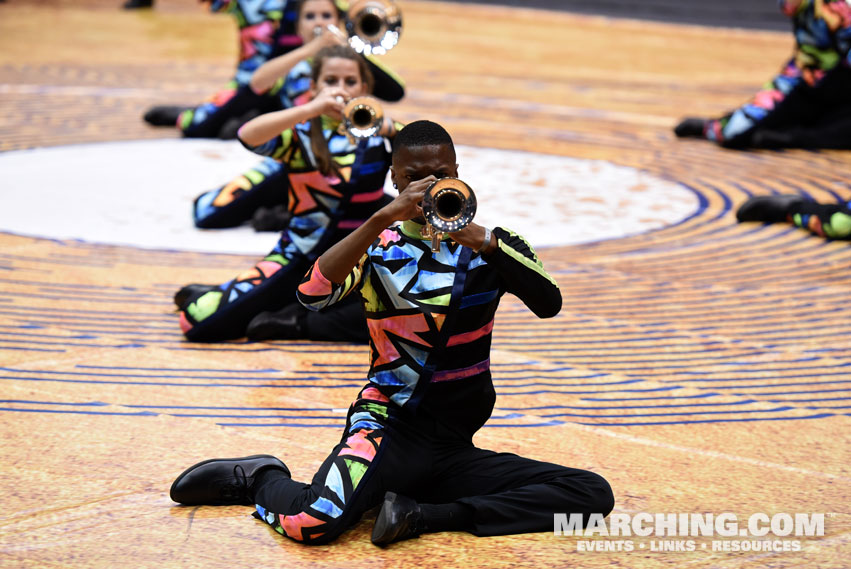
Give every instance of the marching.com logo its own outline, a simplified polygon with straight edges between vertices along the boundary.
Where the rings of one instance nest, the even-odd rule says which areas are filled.
[[[774,538],[824,537],[825,513],[779,513],[775,514],[755,513],[742,520],[734,513],[651,513],[643,512],[638,514],[615,513],[606,518],[599,514],[591,514],[587,519],[587,524],[583,525],[583,514],[554,513],[554,535],[559,536],[573,536],[582,538],[641,537],[670,538],[661,540],[617,540],[605,539],[581,540],[577,542],[577,551],[631,551],[635,549],[644,549],[652,551],[692,551],[709,548],[713,551],[799,551],[801,547],[800,540]],[[669,539],[674,537],[745,538],[704,541],[700,542],[692,539]]]

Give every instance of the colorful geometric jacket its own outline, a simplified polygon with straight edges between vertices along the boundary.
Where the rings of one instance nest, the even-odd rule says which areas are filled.
[[[339,122],[322,115],[323,136],[340,174],[325,176],[318,170],[311,145],[309,122],[300,123],[276,137],[258,146],[243,145],[253,152],[282,162],[287,168],[289,183],[288,207],[291,217],[278,252],[288,258],[292,255],[303,255],[312,260],[345,235],[358,227],[378,209],[384,194],[384,184],[390,165],[390,155],[386,138],[375,136],[352,143],[346,135],[338,133]]]
[[[721,143],[727,142],[750,131],[769,115],[795,88],[818,86],[825,74],[839,65],[851,66],[851,5],[845,0],[778,0],[783,12],[792,19],[796,45],[794,54],[774,79],[766,83],[753,99],[739,108],[718,119],[707,121],[704,131],[706,138]]]
[[[495,311],[503,294],[509,292],[517,296],[540,318],[556,316],[561,307],[561,296],[557,283],[544,269],[532,248],[521,236],[499,227],[493,230],[499,246],[493,253],[481,255],[446,238],[441,243],[439,252],[431,253],[431,241],[421,237],[422,226],[411,220],[383,231],[342,284],[331,283],[320,272],[318,263],[314,263],[298,288],[298,299],[307,307],[316,310],[337,302],[354,292],[361,295],[370,334],[371,359],[368,381],[394,404],[412,412],[424,410],[472,435],[490,416],[495,398],[490,372],[490,350]]]

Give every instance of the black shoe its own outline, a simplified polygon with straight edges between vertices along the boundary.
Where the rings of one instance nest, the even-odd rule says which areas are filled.
[[[178,308],[182,309],[190,302],[198,298],[208,292],[219,289],[214,285],[190,284],[183,287],[174,295],[173,299]]]
[[[218,133],[218,138],[224,140],[229,140],[236,139],[238,131],[245,123],[261,114],[258,110],[251,110],[240,116],[228,119],[221,127]]]
[[[305,321],[309,310],[298,303],[293,303],[276,312],[263,312],[254,317],[250,322],[246,331],[247,338],[252,341],[258,341],[278,339],[305,339],[307,335]]]
[[[256,232],[269,231],[280,232],[287,228],[291,215],[286,206],[282,205],[276,205],[272,207],[261,207],[256,210],[250,223]]]
[[[154,126],[168,126],[175,127],[179,116],[188,107],[176,106],[154,106],[143,115],[143,119],[148,123]]]
[[[150,8],[153,6],[153,0],[128,0],[121,6],[125,9]]]
[[[740,222],[753,221],[760,221],[766,223],[774,223],[786,221],[792,207],[804,202],[804,198],[798,195],[773,195],[771,196],[757,196],[749,198],[744,204],[740,206],[736,213],[737,220]]]
[[[425,529],[423,516],[420,506],[413,499],[390,492],[386,492],[384,501],[375,522],[371,538],[373,545],[383,546],[394,542],[418,537]]]
[[[705,120],[700,118],[685,118],[673,129],[677,137],[704,137]]]
[[[257,475],[262,469],[273,468],[281,470],[289,477],[290,473],[285,464],[274,456],[268,455],[256,455],[247,457],[230,459],[212,459],[201,462],[184,471],[173,483],[170,490],[170,496],[173,501],[186,505],[253,505],[252,487]]]

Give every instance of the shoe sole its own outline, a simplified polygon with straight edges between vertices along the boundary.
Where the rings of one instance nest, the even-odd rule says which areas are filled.
[[[169,494],[172,501],[183,504],[178,500],[174,499],[173,495],[175,487],[177,486],[182,479],[192,471],[203,465],[215,462],[245,460],[251,460],[261,458],[271,458],[279,461],[283,466],[285,472],[290,476],[290,472],[280,459],[272,455],[261,454],[259,455],[253,455],[245,457],[227,458],[217,458],[205,460],[191,466],[178,476],[173,483],[170,488]]]
[[[376,538],[386,533],[388,522],[385,512],[392,508],[392,506],[397,497],[396,493],[388,491],[385,495],[382,505],[375,522],[371,536],[371,540],[374,545],[382,547],[389,544],[391,542],[377,541]]]

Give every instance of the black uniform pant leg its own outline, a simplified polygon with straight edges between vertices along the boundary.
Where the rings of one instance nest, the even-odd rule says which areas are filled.
[[[333,341],[366,344],[369,340],[369,334],[364,311],[360,298],[353,295],[341,302],[319,311],[307,311],[305,318],[306,335],[308,339],[318,341]]]
[[[185,137],[194,138],[217,138],[226,122],[232,119],[244,119],[280,109],[280,102],[278,97],[265,94],[260,95],[253,92],[249,85],[241,85],[227,98],[221,93],[217,93],[212,100],[199,106],[188,115],[186,110],[179,120],[178,125]]]
[[[193,203],[193,221],[197,227],[206,229],[235,227],[251,219],[257,209],[287,203],[289,185],[287,168],[275,159],[267,158],[252,169],[240,175],[221,187],[206,192],[198,196]]]
[[[591,514],[608,515],[614,506],[614,498],[610,485],[603,477],[592,472],[534,460],[507,453],[498,453],[469,445],[461,445],[435,452],[435,485],[429,492],[416,496],[420,503],[444,503],[455,502],[467,505],[473,512],[473,522],[468,531],[479,536],[503,535],[534,532],[553,531],[555,513],[577,513],[583,515],[583,524],[587,524]]]
[[[267,276],[259,269],[250,273],[246,280],[239,277],[229,282],[223,291],[218,289],[212,293],[221,297],[213,311],[202,318],[191,318],[192,304],[204,303],[204,296],[194,300],[182,309],[181,327],[187,339],[193,342],[216,342],[243,337],[250,321],[262,311],[280,309],[285,305],[297,302],[296,289],[310,265],[309,261],[303,257],[291,260],[272,274]]]
[[[279,474],[270,480],[264,478],[254,494],[258,518],[266,522],[279,533],[302,543],[316,545],[330,542],[359,521],[363,513],[378,505],[388,490],[410,495],[418,487],[425,485],[430,465],[430,458],[420,437],[410,430],[401,431],[381,425],[355,424],[346,431],[341,442],[334,447],[309,484],[299,483]],[[359,399],[355,404],[355,413],[374,413],[382,404]]]
[[[814,86],[802,85],[787,96],[750,134],[751,145],[758,147],[783,148],[838,149],[851,148],[851,75],[851,69],[841,65],[826,73],[824,77]]]

